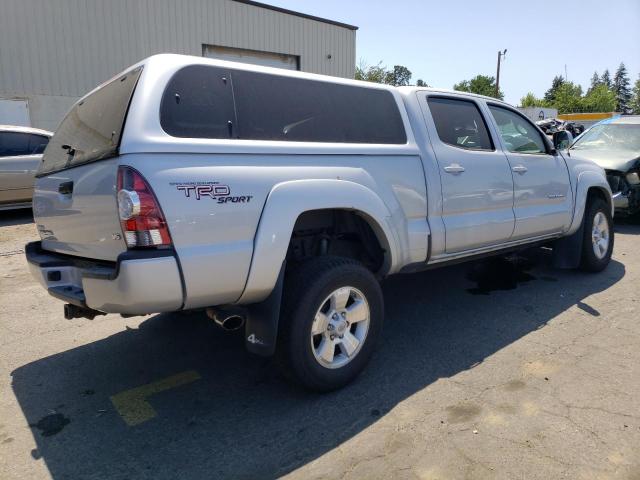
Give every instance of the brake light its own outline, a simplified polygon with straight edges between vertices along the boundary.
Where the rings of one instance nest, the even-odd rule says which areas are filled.
[[[171,237],[162,211],[153,192],[141,174],[131,167],[121,165],[118,170],[117,185],[117,200],[119,216],[126,242],[128,247],[148,247],[167,246],[171,245]]]

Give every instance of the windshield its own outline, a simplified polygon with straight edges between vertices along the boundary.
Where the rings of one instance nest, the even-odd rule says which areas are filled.
[[[590,150],[595,149],[599,150],[620,151],[629,151],[640,152],[640,124],[602,124],[594,126],[577,139],[570,149],[575,150]]]

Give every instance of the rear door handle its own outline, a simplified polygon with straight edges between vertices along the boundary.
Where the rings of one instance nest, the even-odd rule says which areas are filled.
[[[73,193],[73,181],[70,181],[66,182],[60,183],[58,189],[59,193],[65,195],[69,195]]]
[[[444,167],[444,170],[448,173],[456,174],[461,173],[465,171],[465,168],[460,165],[456,163],[454,163]]]
[[[512,171],[518,173],[523,174],[527,172],[529,170],[523,165],[517,165],[513,167],[512,166]]]

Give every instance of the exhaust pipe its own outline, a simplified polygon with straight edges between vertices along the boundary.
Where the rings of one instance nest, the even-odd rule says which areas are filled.
[[[210,307],[206,309],[207,316],[215,322],[218,326],[227,331],[234,331],[238,330],[244,326],[246,318],[246,314],[240,309],[219,309]]]

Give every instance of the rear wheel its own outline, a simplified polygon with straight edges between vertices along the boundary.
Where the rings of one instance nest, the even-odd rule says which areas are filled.
[[[582,255],[581,262],[581,269],[592,272],[600,272],[609,264],[613,250],[614,240],[614,236],[612,218],[610,209],[606,202],[600,198],[596,197],[591,199],[585,211]]]
[[[285,374],[307,388],[318,391],[330,391],[344,386],[356,377],[368,363],[381,330],[383,318],[383,301],[381,289],[374,275],[359,263],[347,258],[324,256],[304,261],[288,274],[286,279],[278,343],[278,355]]]

